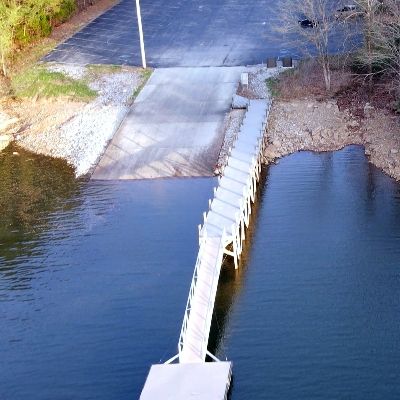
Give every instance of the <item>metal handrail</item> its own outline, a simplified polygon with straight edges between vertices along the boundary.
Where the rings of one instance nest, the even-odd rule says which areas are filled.
[[[210,310],[213,310],[213,307],[211,307],[211,303],[215,302],[215,294],[213,297],[213,291],[210,291],[210,293],[207,304],[207,312],[206,317],[204,323],[203,335],[203,339],[202,343],[207,347],[202,349],[202,353],[205,355],[207,353],[207,349],[208,341],[206,342],[205,340],[208,335],[209,329],[210,329],[212,316],[211,317],[208,323]],[[213,276],[211,286],[213,289],[215,282],[216,272],[218,269],[218,276],[219,276],[223,255],[224,249],[223,245],[225,238],[226,234],[225,232],[225,228],[224,228],[220,239],[218,255],[213,273]],[[206,326],[209,324],[210,326]]]
[[[186,306],[185,311],[184,317],[182,325],[178,345],[178,349],[180,353],[183,345],[184,337],[186,332],[188,320],[190,315],[191,307],[191,303],[194,295],[195,289],[197,282],[198,272],[201,262],[203,252],[203,248],[206,244],[207,238],[207,234],[204,228],[204,234],[203,241],[200,246],[191,283],[189,291],[189,294]]]
[[[185,316],[182,325],[178,347],[180,353],[183,349],[184,342],[189,320],[191,308],[191,303],[194,296],[195,291],[197,283],[197,277],[199,269],[201,262],[201,256],[202,254],[199,250],[199,254],[196,263],[195,268],[195,272],[190,286],[189,295],[185,312]],[[210,310],[210,306],[212,301],[212,290],[208,299],[207,304],[207,312],[206,317],[204,323],[204,328],[202,337],[203,339],[203,344],[207,335],[207,323]],[[223,242],[225,239],[226,234],[224,227],[220,241],[219,248],[216,265],[221,264],[223,255]],[[212,280],[211,285],[215,285],[215,279],[217,268],[215,268],[213,272],[213,276]],[[205,245],[205,242],[202,243]],[[204,353],[204,351],[201,352]]]
[[[255,153],[250,161],[251,169],[243,193],[243,200],[239,204],[239,211],[235,216],[235,222],[232,227],[232,232],[233,240],[240,241],[235,244],[239,247],[239,254],[242,247],[241,238],[238,230],[242,221],[247,225],[250,212],[248,201],[254,200],[254,192],[257,184],[259,171],[254,171],[258,168],[264,142],[264,131],[268,127],[268,123],[259,119],[262,126],[255,148],[257,149],[258,157]],[[180,356],[183,350],[186,338],[189,320],[191,314],[193,299],[195,295],[204,251],[208,243],[206,224],[212,201],[210,199],[209,206],[209,210],[204,215],[204,220],[203,227],[199,226],[199,250],[191,283],[178,343],[178,356]],[[219,276],[223,258],[223,255],[226,250],[224,244],[226,240],[226,231],[224,226],[222,234],[219,239],[218,252],[211,280],[211,290],[208,297],[203,329],[199,335],[202,339],[201,352],[204,357],[207,353],[208,337],[212,319],[209,313],[213,311],[212,305],[215,303],[215,292],[218,286],[216,282],[217,275]],[[225,164],[222,168],[222,175],[227,167],[234,146],[231,146],[228,152],[229,156]],[[268,101],[266,105],[266,111],[265,115],[267,116],[272,105],[272,101]],[[235,139],[241,133],[246,117],[242,121],[240,129]],[[252,101],[250,101],[247,111],[251,110]],[[218,178],[218,188],[222,179]],[[170,360],[175,360],[176,356]]]

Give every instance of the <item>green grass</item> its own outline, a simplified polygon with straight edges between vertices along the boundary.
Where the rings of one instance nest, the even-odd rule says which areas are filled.
[[[131,96],[130,99],[132,103],[146,84],[153,72],[153,70],[149,68],[148,68],[141,71],[142,82],[141,83],[136,89]]]
[[[279,95],[279,91],[278,86],[279,82],[279,78],[273,77],[271,77],[267,79],[266,78],[265,82],[268,89],[272,97],[278,97]]]
[[[272,97],[277,98],[281,97],[282,87],[282,83],[286,82],[285,81],[285,78],[288,78],[295,75],[298,71],[294,68],[290,68],[283,71],[278,75],[275,77],[271,77],[265,80],[266,85]]]
[[[153,70],[148,68],[144,70],[142,70],[142,77],[145,82],[148,82],[146,81],[150,78],[151,74],[152,76]]]
[[[36,66],[14,75],[11,82],[12,89],[14,96],[23,98],[26,97],[67,97],[77,101],[88,101],[96,97],[97,93],[93,90],[89,88],[85,81],[73,79],[59,72],[52,72],[41,66]]]
[[[31,44],[27,46],[20,51],[14,54],[10,71],[11,72],[10,76],[15,75],[24,70],[36,64],[41,58],[47,54],[56,47],[57,43],[54,39],[45,38],[37,42]]]
[[[111,65],[93,64],[89,64],[91,65],[87,65],[87,70],[89,74],[98,75],[108,74],[113,73],[117,73],[122,71],[122,66],[118,65]]]

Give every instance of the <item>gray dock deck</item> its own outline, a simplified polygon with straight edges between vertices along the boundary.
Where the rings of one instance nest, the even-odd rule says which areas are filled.
[[[229,389],[231,380],[232,368],[231,362],[220,362],[216,363],[173,364],[153,365],[150,370],[145,387],[142,392],[140,400],[188,400],[192,399],[199,400],[217,400],[226,399]]]

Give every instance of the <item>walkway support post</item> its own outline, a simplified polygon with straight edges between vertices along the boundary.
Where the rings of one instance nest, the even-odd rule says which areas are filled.
[[[141,52],[142,66],[145,70],[146,66],[147,68],[145,51],[144,45],[144,41],[142,25],[141,13],[140,4],[140,0],[136,0],[136,4],[137,16],[139,33],[140,43]]]

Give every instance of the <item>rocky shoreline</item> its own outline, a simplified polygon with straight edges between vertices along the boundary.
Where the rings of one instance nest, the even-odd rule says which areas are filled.
[[[269,98],[270,94],[266,84],[266,80],[272,77],[276,77],[283,69],[282,67],[272,68],[267,68],[262,65],[256,65],[254,66],[248,66],[245,71],[248,73],[248,87],[245,88],[238,82],[236,93],[233,97],[230,111],[226,115],[222,128],[223,142],[214,172],[216,176],[220,174],[227,162],[231,148],[240,130],[241,125],[246,112],[246,107],[250,99],[262,99]]]
[[[276,162],[280,158],[298,151],[306,151],[323,152],[340,150],[348,145],[362,145],[370,162],[390,176],[400,181],[400,117],[384,109],[376,109],[367,102],[363,108],[363,118],[353,116],[348,109],[340,109],[335,99],[321,100],[307,98],[288,100],[274,100],[269,116],[265,137],[267,144],[264,156],[264,161],[267,165]],[[267,98],[271,96],[265,82],[266,78],[277,76],[284,68],[269,69],[264,66],[249,67],[249,87],[244,90],[239,84],[237,94],[248,99]],[[233,107],[226,117],[224,126],[225,138],[215,172],[218,175],[226,163],[229,155],[229,150],[239,130],[245,112],[240,113]]]
[[[24,108],[19,105],[19,114],[11,115],[0,114],[0,129],[6,133],[0,136],[0,146],[5,147],[12,138],[20,146],[36,153],[62,158],[75,167],[77,177],[87,174],[96,162],[126,114],[133,99],[133,94],[137,92],[145,80],[138,69],[122,69],[111,73],[101,74],[90,82],[90,86],[98,92],[98,97],[88,104],[82,103],[58,101],[48,101],[44,104],[37,100],[27,101]],[[364,146],[369,161],[395,179],[400,181],[400,117],[384,110],[377,110],[367,103],[363,111],[363,118],[355,117],[347,110],[340,110],[336,100],[297,99],[288,101],[274,100],[270,113],[265,137],[267,144],[264,156],[266,165],[275,162],[281,157],[303,150],[319,152],[338,150],[348,145],[355,144]],[[243,97],[238,101],[257,98],[268,98],[270,94],[265,83],[266,79],[279,73],[283,68],[268,69],[264,66],[248,67],[249,77],[249,85],[245,92],[239,83],[237,94]],[[227,113],[222,131],[224,140],[214,174],[219,174],[226,162],[229,155],[229,151],[238,132],[245,113],[244,108],[233,108]],[[74,78],[82,78],[88,72],[84,67],[52,64],[47,66],[53,70],[62,72]],[[30,112],[35,117],[29,121],[24,119]]]
[[[265,151],[265,162],[269,164],[282,157],[298,151],[308,150],[318,152],[333,151],[338,150],[348,145],[355,144],[364,146],[366,154],[370,162],[393,178],[400,181],[400,124],[397,116],[374,109],[367,104],[365,108],[365,118],[356,120],[347,110],[340,111],[335,100],[322,101],[310,100],[294,100],[292,101],[274,101],[270,114],[268,128],[266,132],[266,140],[268,144]]]

